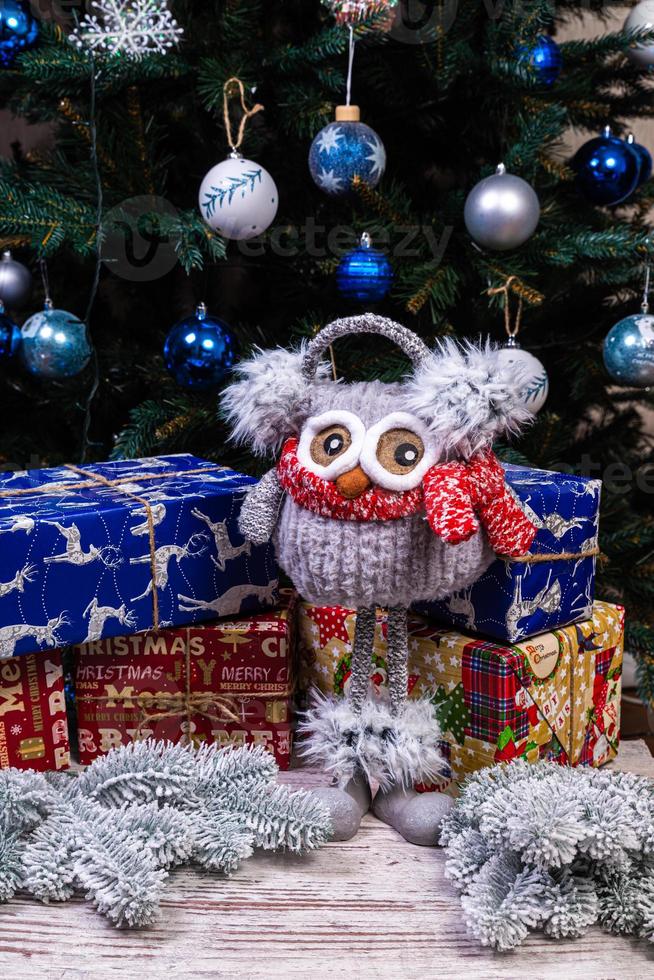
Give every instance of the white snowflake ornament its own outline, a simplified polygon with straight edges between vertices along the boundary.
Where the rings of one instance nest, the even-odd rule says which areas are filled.
[[[90,5],[92,12],[85,15],[79,26],[70,37],[71,42],[81,49],[91,52],[114,55],[122,54],[131,59],[138,60],[150,54],[163,54],[178,45],[184,29],[178,24],[169,8],[166,0],[94,0]]]

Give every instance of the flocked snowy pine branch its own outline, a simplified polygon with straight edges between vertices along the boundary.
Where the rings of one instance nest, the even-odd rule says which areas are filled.
[[[168,7],[167,0],[95,0],[90,5],[92,13],[86,14],[69,39],[79,48],[102,54],[121,55],[137,60],[154,53],[162,54],[178,45],[184,32]]]
[[[9,770],[0,773],[0,901],[7,901],[20,887],[42,902],[65,901],[81,890],[111,922],[120,927],[143,927],[156,921],[168,869],[190,862],[230,875],[257,847],[302,852],[322,845],[329,833],[328,813],[310,793],[292,792],[276,783],[277,767],[271,755],[261,748],[221,749],[215,746],[187,747],[146,740],[117,749],[97,761],[76,779],[60,775],[51,782],[34,773]]]
[[[468,929],[483,944],[505,952],[522,943],[532,929],[540,929],[556,939],[580,936],[595,922],[610,932],[634,935],[654,941],[654,783],[642,777],[587,768],[570,768],[544,762],[532,766],[521,760],[476,772],[467,781],[453,811],[445,819],[440,841],[446,846],[446,873],[460,893]]]

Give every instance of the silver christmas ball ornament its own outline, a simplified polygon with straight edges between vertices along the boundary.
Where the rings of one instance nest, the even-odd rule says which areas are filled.
[[[645,312],[626,317],[615,324],[609,332],[604,342],[603,352],[605,367],[613,379],[623,386],[645,388],[654,386],[654,316]]]
[[[654,30],[654,0],[641,0],[630,12],[625,21],[624,26],[625,31],[646,30]],[[633,44],[627,50],[627,55],[633,63],[642,67],[648,67],[654,65],[654,44]]]
[[[0,258],[0,300],[8,309],[18,309],[25,305],[29,298],[32,286],[32,277],[30,272],[23,264],[13,259],[10,251],[5,251]]]
[[[511,337],[505,346],[498,351],[499,364],[510,366],[513,375],[519,384],[520,399],[533,415],[538,413],[545,403],[549,393],[549,381],[547,373],[543,365],[534,355],[520,347],[515,338]]]
[[[515,175],[507,173],[504,165],[500,163],[495,174],[480,181],[470,192],[465,203],[464,218],[467,229],[473,239],[482,247],[497,251],[505,251],[517,248],[530,238],[536,229],[540,216],[540,204],[535,191],[526,181]]]

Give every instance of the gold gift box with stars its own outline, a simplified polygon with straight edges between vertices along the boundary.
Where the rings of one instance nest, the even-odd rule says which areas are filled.
[[[444,740],[443,746],[452,774],[437,787],[454,792],[466,774],[499,761],[551,759],[564,764],[600,766],[614,758],[618,749],[624,626],[623,608],[597,600],[589,620],[512,645],[496,640],[487,640],[434,625],[418,615],[409,618],[409,693],[411,697],[430,696],[434,701]],[[355,623],[355,612],[341,607],[319,607],[301,602],[298,615],[300,690],[306,694],[314,686],[324,693],[342,696],[348,690]],[[386,684],[386,614],[380,610],[377,617],[371,683],[381,690]]]

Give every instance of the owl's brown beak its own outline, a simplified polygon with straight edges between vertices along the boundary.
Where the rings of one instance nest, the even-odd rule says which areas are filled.
[[[337,478],[336,485],[341,494],[348,499],[355,499],[361,495],[373,485],[361,467],[358,466]]]

